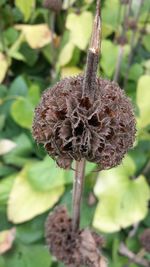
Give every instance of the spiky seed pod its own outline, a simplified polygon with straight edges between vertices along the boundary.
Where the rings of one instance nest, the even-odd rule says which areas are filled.
[[[149,252],[150,252],[150,228],[149,228],[145,230],[144,231],[140,237],[140,240],[141,244],[146,251]]]
[[[63,206],[62,206],[56,208],[47,218],[45,230],[46,230],[46,239],[48,247],[50,251],[58,260],[62,261],[65,265],[69,267],[85,265],[89,267],[102,267],[97,264],[100,260],[100,255],[97,251],[102,248],[104,242],[102,238],[95,233],[87,229],[74,232],[72,230],[71,218],[68,216],[66,208]]]
[[[130,101],[116,83],[99,78],[96,81],[97,89],[93,98],[93,100],[89,95],[83,96],[82,87],[83,89],[83,76],[79,76],[66,78],[62,80],[53,87],[44,92],[40,104],[36,107],[33,128],[33,136],[38,143],[42,143],[50,156],[56,159],[57,162],[60,167],[69,168],[73,159],[80,161],[82,157],[89,161],[97,163],[101,169],[107,169],[118,165],[127,151],[132,147],[135,137],[135,120],[132,107]]]
[[[76,260],[76,247],[78,246],[77,242],[76,237],[77,234],[72,232],[71,218],[68,217],[66,208],[62,206],[61,207],[57,207],[48,217],[46,223],[46,241],[50,251],[57,259],[61,261],[66,265],[68,266],[75,263],[76,262],[80,261],[79,257],[78,256]]]
[[[62,0],[45,0],[43,4],[44,7],[48,9],[53,10],[55,12],[59,12],[62,8]]]

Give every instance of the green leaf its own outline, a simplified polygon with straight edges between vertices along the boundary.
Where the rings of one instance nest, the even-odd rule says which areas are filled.
[[[145,178],[142,174],[136,180],[130,179],[134,174],[136,169],[133,160],[127,155],[123,162],[123,164],[118,167],[111,170],[103,171],[101,172],[95,187],[94,190],[96,195],[100,200],[97,206],[93,222],[93,226],[98,229],[105,232],[113,232],[118,231],[122,228],[125,228],[141,220],[146,216],[148,209],[148,201],[150,198],[150,190]]]
[[[78,15],[73,13],[71,13],[67,16],[66,27],[69,31],[70,29],[70,41],[75,45],[82,50],[85,50],[89,42],[89,39],[91,35],[92,27],[92,13],[87,11],[85,11]]]
[[[8,164],[17,166],[22,167],[26,162],[30,160],[29,157],[33,150],[32,144],[30,140],[27,136],[26,134],[22,133],[22,134],[14,138],[14,142],[15,142],[17,146],[11,151],[5,155],[3,156],[4,162]]]
[[[149,53],[150,51],[150,33],[149,35],[145,35],[143,38],[143,44],[145,48],[146,48]]]
[[[33,105],[34,106],[35,106],[39,103],[40,97],[40,89],[39,85],[35,83],[36,84],[32,83],[29,89],[28,96],[28,98]]]
[[[109,26],[114,32],[117,28],[118,22],[118,15],[119,1],[117,0],[106,0],[105,3],[105,5],[102,11],[102,20],[104,24],[109,25]]]
[[[149,88],[150,82],[150,76],[148,75],[142,75],[138,82],[137,91],[137,103],[139,110],[139,116],[137,120],[138,122],[138,126],[139,128],[143,128],[150,124],[150,101],[149,103],[150,96],[150,92]]]
[[[0,255],[0,266],[2,267],[6,267],[5,261],[3,257]]]
[[[132,80],[137,81],[139,78],[143,73],[143,69],[141,65],[137,63],[136,63],[132,65],[129,71],[129,79]]]
[[[0,139],[0,155],[1,155],[5,154],[9,152],[16,147],[16,143],[15,143],[12,141],[8,139]]]
[[[0,205],[6,205],[7,203],[8,198],[14,182],[16,175],[11,175],[7,177],[6,177],[0,181]]]
[[[4,30],[4,35],[5,41],[8,46],[14,44],[14,43],[17,39],[18,38],[18,34],[17,30],[16,30],[12,27],[8,28],[5,32]]]
[[[27,246],[21,245],[17,245],[16,249],[11,250],[13,251],[8,252],[6,257],[5,258],[6,263],[7,267],[39,267],[41,266],[46,267],[50,267],[51,265],[51,257],[48,251],[45,246],[41,245],[33,245]]]
[[[70,61],[72,58],[73,53],[74,49],[75,48],[73,43],[72,42],[68,42],[63,48],[60,53],[58,60],[58,62],[59,66],[63,66],[70,62]]]
[[[111,77],[113,74],[115,70],[116,63],[118,55],[118,47],[110,41],[108,40],[103,40],[102,43],[102,47],[101,49],[102,51],[101,66],[105,74],[109,77]]]
[[[26,64],[32,67],[36,62],[38,58],[38,52],[35,50],[34,50],[31,48],[30,47],[27,43],[23,43],[21,46],[19,51],[22,56],[23,60],[27,63]]]
[[[83,71],[82,70],[76,67],[65,67],[61,69],[61,77],[63,78],[71,76],[74,76],[79,74]]]
[[[72,182],[72,177],[73,175],[71,171],[66,171],[60,168],[56,167],[56,164],[48,155],[44,160],[43,162],[39,162],[34,164],[30,169],[29,167],[27,178],[28,176],[28,180],[35,189],[39,191],[48,191],[53,189]]]
[[[77,0],[64,0],[63,3],[63,9],[67,9]]]
[[[9,63],[8,65],[8,61],[5,55],[1,53],[0,54],[0,60],[1,64],[0,71],[0,83],[3,81],[6,75],[8,69]]]
[[[34,109],[33,104],[26,98],[21,97],[14,101],[11,108],[11,113],[12,117],[16,123],[20,125],[20,126],[24,128],[31,129],[33,119],[33,115]]]
[[[27,21],[28,21],[31,15],[33,10],[34,10],[35,6],[35,0],[30,0],[26,1],[22,0],[15,0],[15,4],[20,10],[24,16],[24,20]]]
[[[29,221],[17,226],[16,231],[16,235],[18,240],[19,240],[25,244],[30,244],[38,241],[44,238],[44,231],[45,221],[47,216],[47,212],[45,215],[45,213]]]
[[[43,24],[30,25],[26,24],[16,25],[16,29],[19,30],[21,30],[24,35],[25,38],[27,42],[32,49],[38,49],[43,47],[51,42],[51,33],[47,24],[43,23]]]
[[[27,95],[28,87],[26,82],[24,78],[22,77],[24,76],[18,76],[11,84],[10,88],[9,89],[8,95],[11,96],[25,96]]]
[[[16,170],[17,169],[11,166],[8,166],[0,162],[0,177],[3,177],[13,174]]]
[[[30,165],[28,165],[20,172],[16,178],[9,196],[8,207],[7,212],[9,220],[14,223],[21,223],[29,220],[40,214],[41,214],[51,208],[57,202],[64,191],[64,186],[60,186],[53,189],[45,192],[41,192],[34,189],[29,182],[27,176]]]

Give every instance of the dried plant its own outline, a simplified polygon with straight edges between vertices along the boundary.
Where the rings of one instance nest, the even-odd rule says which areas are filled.
[[[100,0],[97,0],[97,6],[90,45],[88,51],[86,67],[84,75],[80,75],[63,79],[54,86],[43,93],[40,103],[35,110],[35,115],[33,125],[33,136],[38,143],[42,143],[50,156],[55,159],[59,166],[66,169],[71,167],[72,161],[76,159],[76,167],[74,184],[73,189],[73,206],[72,219],[68,216],[66,208],[62,207],[58,207],[54,212],[49,215],[46,224],[46,236],[47,244],[50,250],[57,259],[61,261],[69,267],[78,267],[82,265],[92,267],[100,267],[108,265],[101,254],[102,240],[96,233],[88,229],[80,229],[80,206],[82,195],[84,180],[85,160],[97,163],[99,169],[107,169],[116,166],[120,163],[128,149],[132,147],[135,139],[135,119],[132,106],[130,101],[121,88],[116,83],[96,77],[100,51],[100,37],[101,32],[100,11]]]

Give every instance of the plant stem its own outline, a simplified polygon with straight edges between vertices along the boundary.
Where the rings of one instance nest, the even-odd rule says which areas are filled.
[[[124,81],[124,88],[126,87],[128,80],[129,72],[133,57],[134,53],[135,41],[136,34],[137,32],[135,29],[132,33],[130,41],[130,53],[128,59],[127,69]],[[140,15],[141,8],[144,0],[140,0],[139,6],[135,19],[135,24],[137,25]]]
[[[80,160],[82,161],[76,161],[75,176],[75,178],[73,188],[73,206],[72,223],[72,227],[73,231],[77,231],[79,229],[80,221],[80,208],[82,196],[83,188],[84,184],[84,180],[85,164],[85,159]]]
[[[138,38],[136,47],[134,49],[134,53],[137,51],[141,43],[146,30],[147,23],[149,22],[150,14],[150,6],[149,9],[147,13],[147,15],[142,28],[141,30]]]
[[[100,49],[100,36],[101,32],[100,11],[100,0],[97,0],[96,13],[94,21],[91,39],[90,45],[88,51],[86,67],[84,76],[83,87],[83,93],[82,97],[89,96],[87,97],[94,98],[96,87],[97,86],[96,79],[97,70],[99,57]],[[85,159],[80,160],[82,161],[76,161],[75,175],[75,179],[73,187],[73,208],[72,223],[72,227],[73,231],[77,231],[79,229],[80,221],[80,208],[83,189],[84,182],[85,160]]]
[[[120,45],[119,48],[117,61],[116,66],[115,72],[113,80],[116,82],[118,82],[120,74],[120,70],[123,57],[124,51],[124,46]]]
[[[116,82],[118,82],[120,74],[121,67],[124,51],[124,45],[120,44],[119,47],[118,55],[117,60],[115,72],[113,80]],[[125,5],[124,12],[123,24],[122,29],[121,37],[125,39],[126,35],[126,22],[128,17],[129,17],[131,10],[131,8],[132,0],[130,0],[128,5],[129,6]]]
[[[100,12],[100,0],[97,0],[96,14],[95,16],[92,33],[90,45],[88,51],[86,66],[83,84],[83,96],[90,96],[90,98],[93,98],[95,94],[94,93],[96,89],[97,85],[96,80],[97,71],[99,59],[100,49],[100,44],[101,36],[100,38],[101,33],[101,29]]]
[[[147,267],[149,267],[150,266],[148,262],[148,261],[141,257],[139,256],[141,255],[135,254],[126,247],[124,243],[121,243],[119,250],[120,254],[127,257],[130,261],[142,266]]]

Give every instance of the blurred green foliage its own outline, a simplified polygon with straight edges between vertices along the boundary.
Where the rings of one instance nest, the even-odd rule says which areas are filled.
[[[39,101],[42,91],[63,77],[83,72],[86,60],[86,53],[91,33],[93,16],[95,8],[95,1],[89,0],[70,1],[64,0],[62,11],[57,15],[43,7],[42,0],[0,0],[0,253],[5,245],[7,236],[3,239],[4,231],[15,227],[16,232],[12,248],[0,256],[0,267],[63,267],[50,255],[45,247],[44,232],[44,223],[47,215],[56,203],[66,204],[71,212],[71,196],[73,171],[65,171],[57,167],[53,160],[48,157],[42,147],[35,144],[32,138],[31,129],[34,109]],[[128,59],[131,49],[130,38],[132,34],[131,29],[127,30],[127,42],[124,46],[124,51],[121,64],[119,83],[123,87],[125,76],[128,71],[128,79],[125,89],[135,105],[135,111],[137,119],[137,139],[134,149],[129,152],[120,166],[111,170],[95,173],[95,164],[87,163],[85,189],[83,200],[81,226],[91,225],[103,233],[106,238],[106,247],[104,252],[108,259],[110,267],[130,266],[135,267],[139,265],[129,263],[127,258],[119,255],[119,246],[122,241],[135,253],[140,251],[139,235],[145,228],[150,227],[150,214],[148,208],[148,202],[150,198],[150,84],[150,17],[147,21],[144,34],[140,35],[140,30],[144,25],[150,5],[149,0],[144,0],[137,26],[139,30],[135,35],[135,48],[132,64],[128,65]],[[116,41],[116,36],[121,35],[123,16],[125,6],[120,4],[120,0],[103,0],[102,5],[102,44],[100,66],[98,72],[103,77],[113,79],[116,69],[120,46]],[[137,14],[139,1],[132,1],[132,17]],[[134,237],[130,237],[131,228],[139,221],[139,225]],[[145,257],[150,260],[150,254],[146,253]],[[93,191],[96,197],[93,197]],[[12,234],[8,231],[8,235]]]

